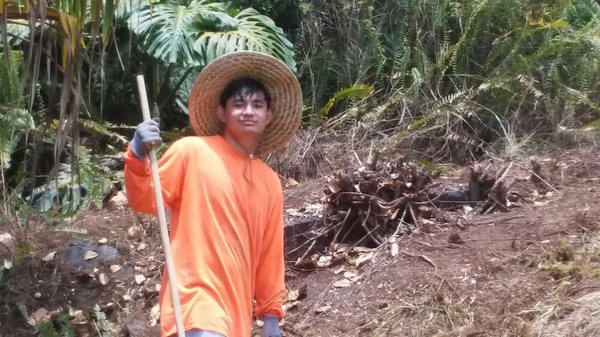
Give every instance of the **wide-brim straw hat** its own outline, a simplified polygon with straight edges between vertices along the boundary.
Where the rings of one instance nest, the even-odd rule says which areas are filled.
[[[269,92],[272,100],[271,107],[273,114],[273,118],[271,122],[265,129],[254,155],[261,156],[275,152],[280,152],[294,136],[301,122],[302,108],[303,103],[301,89],[297,78],[287,65],[275,57],[262,53],[250,51],[240,51],[230,53],[215,59],[204,68],[197,77],[188,99],[188,106],[190,122],[195,133],[200,136],[222,134],[224,129],[224,125],[217,116],[216,111],[221,93],[230,82],[242,78],[252,78],[261,82]]]

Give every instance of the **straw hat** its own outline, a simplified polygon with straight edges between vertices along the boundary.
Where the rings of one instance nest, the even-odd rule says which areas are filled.
[[[190,121],[196,135],[209,135],[222,134],[225,125],[217,118],[216,111],[221,93],[231,81],[242,78],[253,78],[261,82],[269,92],[272,98],[273,119],[266,128],[254,155],[260,156],[282,150],[293,137],[300,123],[303,103],[301,90],[298,80],[291,70],[281,61],[269,55],[263,53],[247,51],[231,52],[215,59],[204,68],[198,76],[188,99],[188,105]]]

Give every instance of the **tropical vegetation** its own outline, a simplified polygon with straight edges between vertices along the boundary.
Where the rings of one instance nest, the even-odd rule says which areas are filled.
[[[474,160],[491,152],[512,156],[535,144],[564,144],[600,126],[600,5],[595,0],[475,0],[363,0],[355,1],[333,0],[242,0],[223,2],[207,0],[55,0],[0,0],[0,57],[0,167],[3,217],[33,213],[49,216],[71,214],[103,203],[107,195],[121,187],[118,158],[140,117],[135,75],[144,74],[154,117],[159,117],[168,141],[191,131],[187,124],[187,95],[198,72],[212,59],[232,51],[246,49],[262,51],[278,57],[296,71],[304,91],[304,129],[341,130],[358,123],[368,130],[369,137],[394,140],[433,162]]]

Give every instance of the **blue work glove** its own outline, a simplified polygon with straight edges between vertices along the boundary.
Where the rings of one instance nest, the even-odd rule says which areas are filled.
[[[129,145],[132,152],[139,160],[144,160],[148,153],[151,148],[158,145],[162,144],[162,139],[160,133],[159,125],[156,121],[152,120],[148,120],[141,123],[137,126],[134,136]]]
[[[279,317],[275,315],[267,314],[263,317],[264,326],[263,324],[263,326],[262,337],[281,337],[281,335],[279,325]]]

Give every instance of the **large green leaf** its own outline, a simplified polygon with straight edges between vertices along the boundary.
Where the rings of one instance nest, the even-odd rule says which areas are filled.
[[[283,60],[293,71],[297,71],[294,59],[293,46],[286,38],[281,28],[277,27],[269,17],[262,15],[252,8],[248,8],[238,13],[233,19],[238,23],[235,29],[212,31],[205,31],[198,39],[194,45],[195,50],[203,57],[203,63],[207,64],[215,58],[233,51],[244,50],[248,50],[264,52]]]
[[[218,19],[233,26],[236,22],[224,12],[225,5],[218,3],[212,3],[207,0],[192,0],[185,5],[180,1],[164,0],[152,5],[145,5],[134,11],[129,19],[129,25],[134,32],[142,37],[145,50],[152,56],[165,62],[192,66],[202,65],[202,60],[194,49],[194,45],[198,23],[208,19],[214,20]]]
[[[119,0],[115,13],[115,17],[118,19],[124,18],[128,18],[142,7],[151,5],[159,2],[159,0]]]

